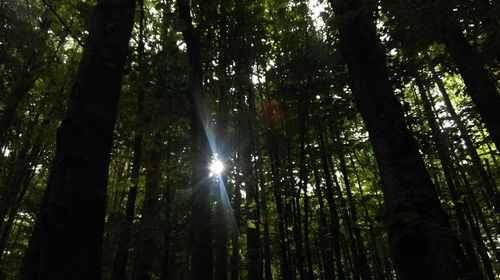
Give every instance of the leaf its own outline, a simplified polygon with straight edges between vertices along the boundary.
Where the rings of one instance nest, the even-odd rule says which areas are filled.
[[[246,224],[247,226],[247,228],[254,229],[258,228],[257,227],[255,223],[254,224],[254,220],[247,220]]]

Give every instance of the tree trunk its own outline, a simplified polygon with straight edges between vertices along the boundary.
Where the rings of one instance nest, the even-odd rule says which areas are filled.
[[[354,233],[356,257],[355,261],[357,269],[356,270],[360,275],[361,279],[366,280],[371,279],[366,254],[366,250],[364,246],[363,241],[358,223],[357,211],[354,199],[351,188],[351,184],[348,177],[348,172],[346,163],[345,158],[345,154],[343,144],[341,141],[340,134],[335,123],[333,126],[333,132],[334,136],[337,155],[339,160],[340,168],[341,172],[343,176],[344,185],[346,189],[347,199],[349,206],[350,217],[348,217],[352,222],[352,229]]]
[[[376,33],[373,15],[373,2],[365,0],[331,0],[332,7],[340,21],[339,33],[342,54],[347,63],[352,91],[359,110],[369,133],[381,174],[390,240],[399,276],[403,279],[455,279],[460,273],[459,257],[462,253],[457,245],[458,241],[451,231],[448,216],[441,206],[430,177],[419,154],[416,142],[406,126],[401,106],[393,94],[382,48]]]
[[[31,240],[22,273],[23,279],[101,279],[102,236],[104,227],[105,203],[111,147],[124,64],[128,49],[128,44],[134,19],[135,1],[131,0],[117,1],[99,0],[96,7],[93,24],[90,30],[71,97],[68,112],[58,131],[56,146],[56,153],[52,166],[45,197],[35,227],[34,236]]]
[[[217,151],[223,159],[227,156],[224,146],[226,140],[228,116],[228,100],[229,96],[228,91],[227,67],[228,63],[227,46],[228,41],[227,20],[226,9],[224,3],[220,3],[220,14],[217,22],[220,32],[218,40],[220,52],[219,55],[219,62],[217,70],[219,98],[218,99],[219,105],[217,117],[217,137],[219,146]],[[218,186],[226,189],[220,190],[221,195],[217,196],[218,202],[216,206],[215,227],[215,279],[220,280],[227,280],[228,276],[228,239],[227,230],[229,229],[227,216],[225,207],[229,207],[229,205],[225,205],[224,197],[222,195],[227,195],[227,184],[226,176],[223,174],[219,179],[224,181]]]
[[[433,79],[437,86],[443,98],[446,108],[460,132],[460,136],[464,141],[467,152],[471,158],[480,180],[488,195],[485,199],[492,202],[497,213],[500,211],[500,196],[498,192],[483,167],[480,156],[478,154],[471,137],[462,120],[455,110],[452,104],[448,93],[441,78],[436,73],[431,63],[429,58],[427,58],[429,68],[431,72]]]
[[[329,165],[328,158],[326,155],[326,150],[325,146],[324,139],[319,126],[318,127],[318,133],[321,162],[323,169],[324,176],[326,188],[325,189],[326,198],[329,208],[330,217],[331,221],[330,228],[330,233],[332,236],[332,245],[333,251],[335,258],[336,268],[336,272],[339,279],[345,279],[344,267],[342,263],[341,252],[341,244],[340,221],[333,193],[333,183]]]
[[[453,202],[457,220],[459,225],[460,231],[462,233],[464,248],[471,266],[472,279],[482,279],[481,270],[474,251],[472,243],[467,238],[470,234],[465,219],[464,210],[459,200],[460,200],[457,186],[454,177],[453,164],[450,153],[448,149],[449,145],[445,140],[443,135],[442,135],[434,115],[431,103],[428,98],[424,87],[419,77],[416,77],[416,81],[419,93],[420,93],[425,115],[429,124],[431,130],[433,142],[435,143],[438,156],[440,160],[447,185]]]
[[[204,100],[204,96],[202,79],[202,71],[201,46],[199,30],[194,27],[192,21],[189,0],[177,0],[179,14],[179,18],[183,23],[182,32],[187,48],[189,66],[190,88],[188,95],[190,108],[191,144],[192,186],[193,197],[190,222],[191,238],[191,252],[192,256],[191,265],[192,280],[211,280],[213,277],[213,259],[210,198],[210,188],[207,182],[208,174],[208,168],[210,155],[207,141],[204,130],[206,126],[204,122],[207,118]]]
[[[39,75],[43,70],[46,52],[46,45],[52,20],[49,9],[46,9],[41,19],[37,32],[40,36],[32,39],[33,43],[39,41],[40,45],[36,46],[28,56],[24,58],[26,62],[18,68],[19,72],[12,74],[16,80],[10,93],[7,98],[0,116],[0,148],[3,148],[8,142],[12,123],[16,116],[16,111],[20,103],[28,93],[35,83],[39,78]]]
[[[158,131],[154,136],[152,149],[149,160],[145,166],[146,170],[146,179],[144,193],[144,198],[141,216],[141,223],[139,233],[139,240],[135,252],[135,260],[132,275],[132,279],[137,280],[148,280],[152,279],[152,270],[157,254],[158,239],[156,237],[159,233],[159,229],[157,225],[158,215],[158,204],[160,192],[159,188],[161,179],[161,157],[163,141]]]
[[[314,157],[310,160],[314,175],[315,183],[315,194],[316,194],[319,206],[319,232],[320,236],[319,241],[319,246],[322,253],[323,267],[324,272],[325,276],[329,279],[335,279],[334,263],[334,259],[332,246],[333,242],[332,240],[331,233],[328,233],[327,225],[327,221],[325,213],[325,209],[321,187],[321,179],[318,172],[315,161]]]
[[[129,252],[132,227],[135,215],[135,209],[138,189],[138,185],[142,153],[142,137],[138,127],[136,127],[135,134],[133,141],[133,152],[131,176],[132,185],[127,194],[127,201],[125,213],[125,220],[123,226],[119,234],[117,251],[115,257],[113,265],[111,279],[114,280],[120,280],[125,279],[125,275]],[[138,125],[143,118],[145,71],[143,63],[144,55],[144,0],[139,1],[140,6],[139,21],[138,67],[139,85],[139,89],[137,94],[136,117],[136,125]]]
[[[498,114],[498,108],[500,108],[500,95],[496,89],[495,83],[491,79],[485,69],[483,61],[475,49],[467,40],[460,29],[458,23],[452,22],[443,24],[441,35],[444,43],[451,56],[454,60],[466,86],[467,90],[484,122],[490,133],[491,139],[500,150],[500,114]]]
[[[279,246],[280,263],[281,279],[292,279],[291,276],[288,252],[287,249],[288,245],[286,232],[285,225],[283,203],[282,195],[281,172],[279,172],[281,169],[281,161],[279,155],[279,149],[275,141],[276,136],[272,127],[268,133],[268,147],[270,155],[271,163],[271,171],[273,182],[273,191],[275,200],[278,224]]]

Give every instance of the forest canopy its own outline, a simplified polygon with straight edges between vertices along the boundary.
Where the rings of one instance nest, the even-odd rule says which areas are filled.
[[[483,0],[66,0],[0,0],[0,280],[183,279],[201,280],[426,279],[498,279],[500,272],[500,63],[500,2]]]

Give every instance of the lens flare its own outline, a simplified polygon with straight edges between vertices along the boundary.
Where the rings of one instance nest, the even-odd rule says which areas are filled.
[[[215,175],[219,175],[223,172],[224,168],[224,166],[221,160],[217,159],[213,159],[209,167],[210,172]]]

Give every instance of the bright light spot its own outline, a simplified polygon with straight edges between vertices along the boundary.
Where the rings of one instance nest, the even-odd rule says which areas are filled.
[[[223,162],[218,159],[213,159],[209,167],[209,169],[212,175],[219,175],[223,172],[224,168]]]
[[[186,43],[180,40],[179,39],[176,43],[178,48],[182,51],[186,51],[187,49],[187,45],[185,44]]]
[[[328,5],[322,2],[324,1],[314,0],[309,0],[308,3],[308,7],[312,14],[312,18],[314,26],[317,31],[322,29],[325,27],[325,23],[323,19],[321,14],[325,12],[327,6]]]

